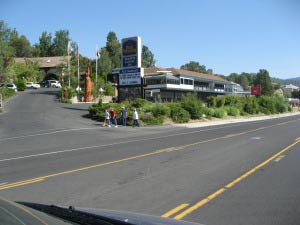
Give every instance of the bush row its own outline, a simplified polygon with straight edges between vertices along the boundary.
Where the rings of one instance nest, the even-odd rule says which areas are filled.
[[[283,113],[291,110],[288,106],[288,104],[284,98],[280,97],[273,97],[263,96],[258,98],[249,96],[245,97],[235,96],[214,97],[212,96],[208,97],[206,103],[199,101],[195,95],[187,94],[179,103],[151,103],[144,99],[136,99],[133,101],[127,101],[120,103],[115,103],[103,104],[100,100],[100,102],[89,107],[89,116],[93,119],[101,121],[104,119],[104,113],[105,109],[114,108],[117,112],[121,112],[121,107],[125,105],[128,115],[128,123],[131,124],[132,115],[134,108],[138,109],[141,125],[158,125],[163,123],[166,118],[170,118],[177,123],[184,123],[190,121],[191,119],[214,118],[222,118],[229,116],[237,117],[241,115],[253,115],[261,113],[269,115],[270,114]],[[117,119],[120,121],[120,113],[118,113]]]
[[[8,98],[14,95],[15,95],[15,91],[11,89],[3,87],[4,88],[0,88],[0,92],[2,95],[3,101]]]

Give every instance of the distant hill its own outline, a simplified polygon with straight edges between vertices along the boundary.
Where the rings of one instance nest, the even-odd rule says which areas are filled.
[[[277,83],[281,85],[283,85],[292,84],[300,87],[300,77],[298,77],[296,78],[283,79],[277,78],[271,78],[272,83]]]
[[[300,77],[295,77],[297,78],[290,78],[286,80],[289,80],[300,81]]]

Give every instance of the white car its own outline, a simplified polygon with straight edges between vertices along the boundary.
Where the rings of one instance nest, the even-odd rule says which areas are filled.
[[[54,80],[48,80],[48,81],[50,85],[48,86],[56,88],[61,88],[62,87],[60,83],[58,81]]]
[[[14,90],[16,92],[17,92],[17,88],[15,84],[13,83],[4,83],[0,85],[0,87],[6,87],[6,88]]]
[[[61,84],[56,80],[47,80],[46,83],[47,87],[61,88]]]
[[[36,89],[40,88],[40,84],[35,83],[31,82],[26,82],[26,88],[31,88]]]

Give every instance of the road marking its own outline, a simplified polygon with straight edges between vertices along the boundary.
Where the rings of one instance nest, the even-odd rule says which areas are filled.
[[[300,138],[299,136],[296,140],[295,138],[296,142],[298,140],[300,140]]]
[[[3,185],[7,184],[9,182],[2,182],[4,183],[0,183],[0,186]]]
[[[294,142],[266,160],[237,178],[231,182],[226,185],[207,197],[201,200],[194,205],[184,211],[173,218],[179,220],[196,210],[204,205],[224,192],[228,189],[232,188],[232,187],[246,178],[264,166],[280,156],[285,152],[289,150],[294,146],[300,142],[300,139]]]
[[[20,223],[22,225],[26,225],[26,224],[22,222],[22,220],[12,213],[6,209],[0,206],[0,209],[4,211],[5,212],[7,213],[5,214],[11,215],[9,216],[13,218]]]
[[[42,224],[47,225],[49,224],[47,223],[37,216],[35,215],[27,209],[22,206],[19,204],[17,204],[11,201],[9,201],[0,197],[1,200],[8,203],[13,205],[21,210],[25,212],[36,219],[37,220]],[[30,221],[33,222],[35,221]]]
[[[278,162],[286,156],[284,155],[282,155],[278,157],[273,161]]]
[[[5,184],[4,185],[0,185],[0,190],[10,189],[10,188],[26,185],[38,182],[44,181],[44,179],[42,178],[34,178],[36,179],[31,179],[17,182]]]
[[[252,140],[260,140],[262,138],[260,137],[251,137]]]
[[[98,129],[102,129],[100,128],[75,128],[71,129],[59,130],[45,133],[35,134],[31,134],[19,136],[14,137],[4,138],[0,139],[0,141],[3,141],[15,139],[31,137],[40,136],[46,135],[59,133],[64,132],[74,131],[85,130]]]
[[[117,160],[98,164],[93,165],[76,169],[70,170],[48,175],[35,178],[14,183],[8,184],[9,185],[0,186],[0,190],[11,188],[27,184],[29,184],[45,180],[45,179],[57,176],[64,175],[72,173],[79,172],[91,169],[105,166],[114,164],[128,161],[147,157],[163,153],[167,153],[171,152],[185,149],[189,147],[205,143],[212,142],[218,140],[231,138],[257,131],[262,129],[263,128],[259,128],[255,129],[242,132],[229,135],[227,135],[215,138],[184,145],[176,147],[170,148],[172,147],[156,150],[152,152],[144,154],[134,156]],[[234,185],[244,178],[249,175],[250,171],[248,171],[248,172],[226,186],[226,188],[228,188]],[[269,160],[270,161],[277,157],[285,151],[281,151]],[[288,148],[293,147],[296,143],[300,142],[300,139],[293,144],[287,147]],[[264,128],[264,129],[272,127],[277,126],[277,124],[276,124],[265,127]],[[263,163],[256,167],[260,167],[264,166]],[[254,170],[252,173],[258,168],[254,168]],[[85,147],[88,148],[92,148],[90,147]],[[288,121],[291,122],[293,121]]]
[[[166,218],[171,216],[183,209],[187,207],[188,206],[190,205],[186,203],[185,203],[183,204],[182,204],[167,212],[160,217],[162,217]]]
[[[189,214],[197,209],[202,206],[206,204],[210,201],[212,200],[221,194],[227,189],[223,188],[222,188],[218,190],[212,194],[198,202],[196,204],[189,208],[184,211],[178,215],[173,218],[178,220],[184,217],[188,214]]]

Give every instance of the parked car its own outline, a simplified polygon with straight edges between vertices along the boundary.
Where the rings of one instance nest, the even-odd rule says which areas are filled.
[[[26,88],[31,88],[36,89],[40,88],[40,84],[35,83],[31,82],[26,82]]]
[[[15,92],[17,92],[17,88],[15,84],[13,83],[2,83],[0,86],[1,87],[6,87],[6,88],[15,90]]]
[[[48,80],[47,83],[48,88],[49,87],[60,88],[62,87],[60,83],[56,80]]]

